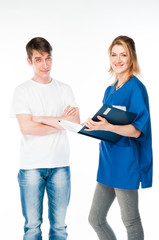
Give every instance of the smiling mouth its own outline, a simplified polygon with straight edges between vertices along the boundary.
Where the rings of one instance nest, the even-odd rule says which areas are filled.
[[[124,64],[121,65],[115,64],[115,67],[122,67],[123,65]]]
[[[42,73],[46,73],[50,72],[50,70],[41,70]]]

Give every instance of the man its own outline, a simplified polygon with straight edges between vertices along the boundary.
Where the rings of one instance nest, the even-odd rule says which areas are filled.
[[[22,134],[22,138],[20,160],[20,168],[18,178],[20,188],[22,209],[25,220],[24,233],[24,240],[38,240],[42,239],[41,226],[42,222],[43,200],[45,189],[48,197],[48,208],[50,225],[49,240],[67,240],[67,235],[65,221],[66,212],[69,201],[70,193],[70,179],[69,156],[69,146],[66,131],[59,125],[58,120],[63,119],[79,123],[79,114],[71,88],[67,85],[51,78],[52,54],[52,48],[48,41],[43,38],[33,38],[26,46],[26,50],[28,56],[27,60],[29,64],[33,69],[34,74],[33,78],[18,86],[15,90],[11,110],[11,115],[17,118]]]

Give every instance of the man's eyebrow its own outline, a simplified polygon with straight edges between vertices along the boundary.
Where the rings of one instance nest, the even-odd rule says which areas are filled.
[[[43,57],[39,56],[35,56],[34,59],[41,59]],[[52,55],[50,54],[45,58],[52,57]]]

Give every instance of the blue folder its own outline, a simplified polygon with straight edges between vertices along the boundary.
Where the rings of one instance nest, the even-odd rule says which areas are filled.
[[[119,108],[109,106],[104,104],[99,110],[93,117],[92,120],[96,121],[100,121],[97,119],[97,115],[99,115],[104,118],[109,122],[112,124],[117,125],[126,125],[132,123],[135,118],[136,118],[137,114],[136,113],[128,112],[123,110],[117,109]],[[78,133],[88,136],[98,139],[115,143],[120,140],[122,136],[118,134],[108,131],[100,130],[88,131],[90,132],[83,130],[87,128],[85,125]]]

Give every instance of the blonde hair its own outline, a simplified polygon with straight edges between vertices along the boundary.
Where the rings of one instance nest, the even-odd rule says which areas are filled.
[[[130,37],[126,36],[118,36],[118,37],[114,39],[109,48],[108,51],[109,56],[111,56],[112,48],[116,45],[121,45],[126,51],[128,55],[129,59],[129,68],[128,75],[126,81],[128,81],[134,74],[136,75],[140,73],[140,70],[137,58],[136,50],[135,46],[135,42]],[[111,66],[110,67],[108,71],[108,73],[109,71],[112,75],[114,72]],[[117,78],[114,83],[115,84],[117,80]]]

